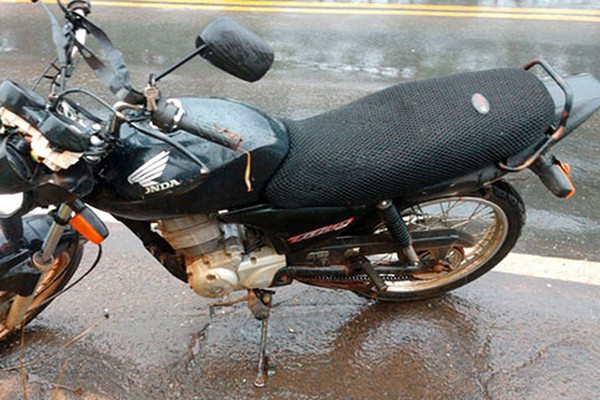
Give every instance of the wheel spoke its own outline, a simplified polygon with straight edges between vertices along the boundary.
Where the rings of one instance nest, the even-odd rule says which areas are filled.
[[[473,246],[459,250],[437,250],[422,259],[428,265],[432,265],[431,271],[423,271],[411,274],[406,272],[404,268],[399,269],[398,274],[412,276],[413,279],[398,279],[387,282],[391,291],[412,291],[445,285],[469,274],[481,266],[494,254],[504,241],[506,235],[508,222],[504,213],[494,202],[478,197],[456,197],[447,199],[437,200],[415,205],[404,211],[402,215],[410,231],[425,231],[435,229],[453,229],[460,230],[472,236],[475,241]],[[372,255],[368,257],[373,266],[392,266],[405,267],[404,260],[397,259],[395,253]],[[439,269],[434,265],[447,265],[446,257],[449,251],[453,252],[452,267]],[[387,229],[381,228],[377,233],[385,233]]]

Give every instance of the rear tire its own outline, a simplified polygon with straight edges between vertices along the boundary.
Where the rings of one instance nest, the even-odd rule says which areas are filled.
[[[480,213],[479,207],[484,210],[489,209],[489,217],[493,222],[484,234],[484,239],[467,251],[476,252],[469,260],[469,254],[464,254],[460,264],[450,271],[424,274],[427,279],[422,279],[415,274],[419,278],[414,280],[392,281],[387,282],[389,287],[387,291],[382,293],[377,293],[367,288],[363,291],[355,291],[359,296],[384,301],[409,301],[420,300],[436,297],[471,282],[485,274],[495,266],[509,253],[516,243],[520,235],[525,222],[525,209],[522,199],[512,186],[505,182],[500,181],[495,183],[490,187],[469,195],[448,197],[425,202],[408,208],[401,212],[410,230],[422,228],[427,223],[451,227],[457,226],[466,229],[470,221],[462,222],[458,219],[450,217],[450,213],[469,204],[477,204],[474,214]],[[410,218],[411,210],[420,210],[427,207],[435,209],[439,206],[441,215],[434,217],[427,213],[427,218],[411,226]],[[388,234],[384,230],[373,228],[371,233]],[[443,204],[448,204],[448,209],[444,210]],[[372,261],[373,268],[377,269],[376,263]]]

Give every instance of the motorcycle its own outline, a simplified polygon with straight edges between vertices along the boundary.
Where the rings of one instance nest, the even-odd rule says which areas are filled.
[[[57,56],[31,89],[6,79],[0,86],[0,341],[28,323],[55,298],[73,285],[66,286],[81,262],[84,247],[90,243],[99,246],[110,232],[90,206],[110,213],[133,232],[168,271],[203,297],[221,298],[235,291],[248,291],[248,308],[262,323],[256,386],[263,386],[267,379],[267,325],[274,293],[271,289],[299,282],[326,288],[348,290],[362,297],[383,301],[411,301],[436,297],[477,279],[498,264],[515,245],[526,219],[522,198],[503,177],[530,169],[555,196],[569,199],[575,192],[567,164],[554,157],[549,150],[600,109],[600,82],[590,75],[561,77],[545,60],[534,60],[522,68],[494,69],[395,85],[329,112],[300,121],[275,119],[254,107],[228,99],[192,97],[164,98],[157,86],[164,77],[198,56],[236,77],[249,82],[260,80],[269,70],[275,57],[271,48],[250,30],[228,17],[215,18],[197,37],[194,50],[173,66],[149,77],[147,86],[141,92],[133,88],[123,58],[104,31],[89,20],[90,2],[78,0],[65,4],[57,0],[66,22],[61,26],[47,5],[40,3],[50,19]],[[118,100],[112,105],[88,89],[67,86],[83,60]],[[49,94],[44,98],[37,94],[41,82],[49,81]],[[86,43],[93,39],[105,55],[103,59]],[[93,107],[76,100],[82,96],[96,103]],[[30,213],[38,207],[51,210],[44,215]]]

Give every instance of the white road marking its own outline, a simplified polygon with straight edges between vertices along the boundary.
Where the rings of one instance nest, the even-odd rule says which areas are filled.
[[[493,271],[525,276],[595,285],[600,285],[600,262],[595,262],[584,260],[577,260],[511,253],[498,265],[493,270]]]

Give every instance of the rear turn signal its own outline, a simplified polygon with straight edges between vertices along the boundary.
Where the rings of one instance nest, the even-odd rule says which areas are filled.
[[[531,169],[540,179],[545,186],[557,197],[567,199],[571,197],[575,194],[576,190],[569,176],[570,169],[569,165],[560,161],[553,156],[551,156],[549,160],[542,156],[538,160],[531,168]]]
[[[570,168],[569,164],[560,162],[559,160],[555,160],[558,162],[556,165],[562,173],[564,178],[568,183],[570,187],[570,190],[564,198],[567,199],[571,197],[575,194],[576,190],[570,178],[569,174],[571,169]]]

